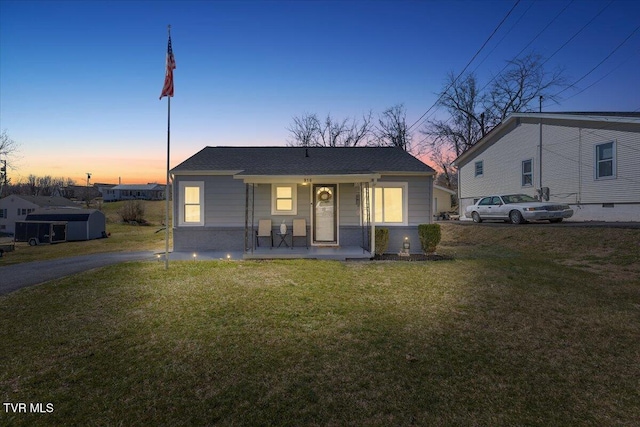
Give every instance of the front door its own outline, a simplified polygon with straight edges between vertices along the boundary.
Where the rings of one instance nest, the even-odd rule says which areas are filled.
[[[313,217],[314,224],[313,233],[313,239],[314,243],[325,244],[333,244],[337,243],[337,184],[329,184],[325,185],[315,184],[313,187],[314,198]]]

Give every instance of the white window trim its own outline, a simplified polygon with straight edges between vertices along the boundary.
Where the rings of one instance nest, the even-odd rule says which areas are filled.
[[[534,159],[530,158],[528,159],[522,160],[521,165],[521,187],[526,188],[533,187],[534,179],[535,179],[534,174]],[[525,175],[524,168],[524,163],[527,162],[531,162],[531,173],[530,171],[531,179],[531,184],[525,184],[523,179]]]
[[[179,220],[178,224],[181,226],[203,226],[205,221],[205,212],[204,205],[205,207],[204,192],[204,181],[180,181],[179,186],[179,191],[180,195],[178,216]],[[199,187],[200,209],[200,222],[185,222],[184,214],[185,198],[185,187]]]
[[[600,181],[603,180],[611,180],[617,178],[617,145],[615,140],[611,140],[603,142],[594,144],[594,180]],[[612,175],[608,176],[600,177],[598,174],[599,159],[598,158],[598,147],[610,143],[612,144]]]
[[[283,184],[277,183],[279,184],[271,184],[271,215],[297,215],[297,184],[281,183]],[[277,210],[276,205],[277,200],[276,193],[277,187],[290,187],[292,192],[292,210]]]
[[[378,181],[375,186],[371,186],[374,192],[376,188],[382,188],[387,187],[396,188],[400,187],[403,188],[403,222],[380,222],[375,219],[375,206],[371,203],[371,215],[374,222],[376,226],[392,227],[397,226],[407,226],[409,213],[408,204],[409,197],[408,190],[408,182],[396,182]]]
[[[485,161],[482,160],[474,162],[474,177],[483,177],[484,175],[484,162]],[[478,174],[477,171],[477,164],[481,164],[482,168],[482,172]]]

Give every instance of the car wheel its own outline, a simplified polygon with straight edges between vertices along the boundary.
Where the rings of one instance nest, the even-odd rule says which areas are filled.
[[[515,210],[514,210],[509,213],[509,218],[511,223],[514,224],[520,224],[524,222],[523,216],[522,215],[519,211]]]
[[[550,223],[558,223],[562,222],[563,218],[558,218],[554,219],[549,219]]]
[[[481,223],[482,221],[482,220],[477,212],[473,212],[472,214],[472,218],[475,223]]]

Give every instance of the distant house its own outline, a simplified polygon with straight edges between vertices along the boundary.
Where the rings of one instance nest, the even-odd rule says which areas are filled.
[[[453,207],[452,198],[456,196],[456,192],[447,188],[440,186],[434,184],[433,189],[433,201],[432,205],[433,209],[433,214],[434,218],[439,219],[448,219],[448,214],[452,212]]]
[[[95,209],[63,208],[49,208],[45,209],[37,209],[26,216],[25,221],[66,222],[66,241],[79,241],[96,239],[106,237],[106,218],[103,212]]]
[[[165,185],[152,183],[148,184],[126,184],[116,185],[110,188],[106,186],[100,188],[105,202],[121,201],[126,200],[163,200],[165,196]]]
[[[494,194],[507,194],[522,193],[552,201],[567,203],[575,210],[572,220],[596,221],[640,221],[640,113],[519,113],[511,115],[470,149],[458,157],[454,163],[459,169],[459,190],[460,212],[464,214],[465,208],[481,197]]]
[[[61,189],[63,196],[67,198],[82,201],[89,201],[93,200],[102,196],[102,195],[97,186],[69,185]]]
[[[245,255],[259,248],[255,236],[260,220],[272,222],[271,237],[276,236],[283,222],[291,231],[294,220],[303,221],[310,248],[361,248],[361,252],[373,253],[375,227],[389,228],[389,252],[399,252],[405,238],[411,239],[411,252],[421,252],[417,229],[419,224],[432,222],[431,206],[434,170],[402,149],[386,147],[356,147],[346,148],[312,147],[207,147],[173,169],[174,219],[173,231],[174,251],[244,251]],[[268,249],[269,256],[284,256]],[[280,246],[281,241],[276,238],[273,246]],[[271,248],[269,240],[263,244]]]
[[[39,208],[64,207],[79,207],[76,203],[66,198],[54,196],[34,196],[10,195],[0,199],[0,232],[11,234],[15,233],[15,222],[24,220],[28,214]]]

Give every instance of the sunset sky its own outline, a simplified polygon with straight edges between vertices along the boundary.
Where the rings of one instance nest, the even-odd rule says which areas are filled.
[[[170,23],[176,63],[174,96],[171,100],[171,167],[208,145],[286,145],[292,117],[310,113],[339,118],[360,117],[371,109],[375,115],[400,102],[406,106],[408,123],[413,124],[434,104],[448,72],[460,73],[493,32],[498,29],[470,66],[482,85],[528,45],[524,53],[535,51],[549,57],[546,68],[563,67],[570,82],[578,82],[560,104],[544,104],[544,111],[639,111],[640,103],[640,2],[628,0],[600,1],[567,0],[451,1],[79,1],[0,1],[0,128],[21,146],[9,175],[15,183],[31,174],[73,178],[83,184],[89,171],[93,182],[134,184],[165,181],[167,130],[167,98],[158,99],[164,79],[167,27]],[[419,141],[419,124],[413,128]],[[515,4],[512,13],[498,26]]]

